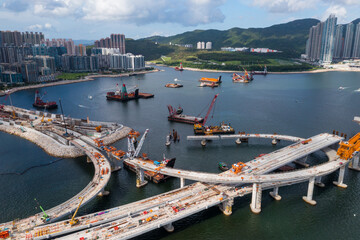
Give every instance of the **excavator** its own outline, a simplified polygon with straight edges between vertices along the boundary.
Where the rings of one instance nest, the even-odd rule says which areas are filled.
[[[238,163],[233,164],[231,170],[234,174],[237,174],[241,172],[244,166],[245,168],[246,164],[242,162],[238,162]]]
[[[358,133],[350,139],[349,140],[348,142],[344,142],[342,141],[338,144],[340,145],[337,151],[337,155],[341,158],[339,159],[347,160],[351,159],[356,152],[360,151],[360,133]]]
[[[76,219],[75,217],[84,199],[84,197],[80,197],[79,196],[79,200],[81,198],[81,200],[78,206],[71,219],[69,222],[70,225],[73,226],[79,223],[79,219]]]
[[[36,198],[34,199],[39,207],[42,211],[43,213],[43,217],[42,215],[41,219],[43,222],[48,222],[50,220],[50,216],[48,216],[42,207],[39,203]]]

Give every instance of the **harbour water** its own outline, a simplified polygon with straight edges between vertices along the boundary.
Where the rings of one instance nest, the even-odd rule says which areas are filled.
[[[262,153],[267,153],[286,145],[283,141],[275,147],[268,141],[252,141],[248,144],[236,145],[233,140],[211,142],[204,148],[197,142],[187,141],[185,136],[193,134],[192,125],[167,122],[167,105],[181,106],[188,115],[205,115],[208,107],[215,94],[220,94],[208,121],[209,126],[218,124],[222,121],[231,123],[235,130],[256,133],[275,133],[304,137],[308,137],[324,132],[337,131],[352,135],[360,131],[360,126],[352,121],[354,116],[359,114],[360,92],[354,91],[360,88],[360,73],[334,72],[310,74],[290,74],[255,76],[255,80],[248,84],[232,83],[230,73],[209,73],[189,71],[179,72],[169,68],[160,68],[165,71],[150,74],[119,78],[104,78],[82,83],[43,88],[40,92],[45,93],[44,100],[57,100],[61,97],[65,115],[79,118],[118,122],[142,132],[148,127],[150,131],[142,150],[153,159],[162,159],[164,154],[168,157],[177,157],[175,167],[185,169],[210,172],[220,172],[216,163],[223,161],[229,164],[240,161],[245,162]],[[215,207],[175,223],[175,232],[169,233],[162,229],[156,230],[138,238],[141,239],[225,239],[280,239],[359,239],[360,208],[357,201],[360,188],[360,173],[347,170],[344,183],[348,184],[348,189],[340,189],[331,184],[336,179],[337,173],[324,178],[325,189],[315,188],[314,199],[318,202],[315,207],[307,205],[301,198],[307,191],[307,183],[280,188],[281,201],[276,202],[268,195],[268,191],[263,192],[262,212],[256,216],[249,210],[250,196],[235,200],[232,216],[225,216]],[[35,145],[23,139],[0,132],[0,181],[2,192],[0,196],[1,222],[25,217],[40,211],[36,206],[35,197],[46,210],[67,200],[86,186],[91,179],[94,171],[92,165],[87,163],[85,158],[63,159],[47,166],[32,168],[22,175],[6,173],[21,172],[28,168],[56,160],[45,153]],[[160,185],[150,183],[142,189],[135,188],[135,174],[123,169],[113,174],[106,190],[110,190],[110,195],[97,198],[80,210],[80,215],[117,206],[177,188],[180,184],[178,179],[171,179]],[[125,83],[129,89],[137,84],[142,92],[155,94],[155,98],[130,101],[126,103],[107,101],[105,97],[107,91],[114,91],[117,84]],[[36,89],[13,93],[12,100],[15,106],[31,109]],[[217,77],[222,74],[223,82],[219,88],[200,88],[197,80],[202,77]],[[165,136],[174,129],[178,131],[181,141],[175,144],[173,142],[169,148],[165,146]],[[176,89],[164,88],[164,84],[174,82],[175,77],[185,87]],[[311,155],[310,162],[319,157],[324,162],[324,154],[316,153]],[[120,141],[113,146],[126,150],[126,141]],[[59,113],[59,109],[51,112]],[[0,103],[5,103],[2,97]]]

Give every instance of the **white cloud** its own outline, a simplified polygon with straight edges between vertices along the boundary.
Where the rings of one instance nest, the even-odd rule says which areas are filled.
[[[306,9],[307,8],[311,8],[317,0],[254,0],[253,3],[255,6],[259,6],[265,8],[266,8],[271,12],[279,12],[277,13],[284,12],[294,12]]]
[[[50,23],[46,23],[43,25],[39,24],[35,24],[28,26],[28,29],[32,31],[52,30],[53,28],[51,24]]]
[[[331,14],[335,14],[335,15],[338,19],[340,22],[346,19],[347,15],[347,11],[345,7],[338,5],[332,5],[326,10],[322,18],[322,20],[326,20],[329,16]]]
[[[131,23],[135,23],[139,25],[152,23],[156,22],[161,23],[179,23],[185,26],[194,26],[200,24],[205,24],[215,22],[222,22],[225,17],[219,8],[228,0],[179,0],[175,1],[171,0],[155,0],[157,2],[145,0],[100,0],[37,0],[33,0],[31,5],[28,5],[26,9],[22,8],[20,9],[8,8],[8,10],[15,11],[29,11],[38,16],[47,17],[73,17],[80,19],[95,21],[121,21]],[[25,1],[23,0],[15,0],[18,1]]]

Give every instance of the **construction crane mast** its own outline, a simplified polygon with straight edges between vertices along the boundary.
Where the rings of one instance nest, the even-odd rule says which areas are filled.
[[[81,197],[81,200],[78,206],[71,219],[69,222],[71,226],[75,225],[80,221],[77,219],[75,219],[75,217],[84,199],[84,197]]]
[[[139,136],[139,135],[131,133],[129,134],[128,141],[128,152],[127,154],[130,159],[137,157],[141,149],[147,135],[149,131],[149,129],[146,129],[143,136],[142,137],[137,147],[135,148],[134,144],[135,140],[136,137]]]

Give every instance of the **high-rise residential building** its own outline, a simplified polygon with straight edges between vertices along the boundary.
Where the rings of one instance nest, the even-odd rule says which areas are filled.
[[[82,45],[84,44],[78,44],[80,45],[75,46],[75,54],[73,55],[80,56],[86,56],[86,46]]]
[[[70,39],[66,42],[66,46],[65,46],[67,50],[67,55],[75,55],[75,47],[74,43],[72,39]]]
[[[320,58],[321,43],[324,24],[325,23],[321,22],[317,24],[317,25],[310,28],[308,43],[306,51],[307,58],[311,61],[318,61]]]
[[[212,42],[206,42],[206,49],[210,50],[211,48],[212,50]]]
[[[360,58],[360,24],[359,22],[356,26],[354,41],[354,43],[352,55],[353,58]]]
[[[332,13],[326,21],[325,21],[321,38],[321,40],[320,61],[324,63],[328,63],[332,62],[332,58],[334,45],[335,27],[336,27],[337,19]]]
[[[125,54],[125,35],[123,34],[111,34],[111,36],[110,37],[102,38],[101,39],[94,42],[94,46],[97,48],[111,48],[120,49],[120,52],[121,54]]]
[[[348,59],[352,57],[352,52],[353,48],[354,38],[355,28],[353,23],[349,23],[346,28],[345,40],[344,47],[344,51],[343,58]]]
[[[335,59],[340,59],[343,57],[344,41],[344,25],[338,25],[336,28],[334,44],[334,48],[333,57]]]

